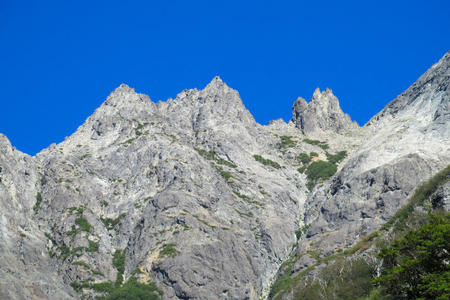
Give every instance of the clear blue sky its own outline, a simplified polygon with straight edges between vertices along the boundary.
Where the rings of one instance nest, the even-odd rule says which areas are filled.
[[[331,88],[340,100],[343,110],[359,123],[363,124],[412,83],[450,49],[450,1],[266,1],[111,1],[62,1],[0,0],[0,71],[1,105],[0,132],[5,134],[19,150],[33,154],[73,133],[119,84],[123,82],[150,96],[153,101],[166,100],[186,88],[203,88],[215,75],[219,75],[229,85],[239,91],[245,105],[261,124],[277,118],[290,119],[292,104],[299,95],[309,100],[316,87]]]

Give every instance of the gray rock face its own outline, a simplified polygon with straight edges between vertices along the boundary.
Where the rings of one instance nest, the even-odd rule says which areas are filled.
[[[322,257],[355,244],[360,239],[377,229],[407,202],[408,198],[421,181],[426,180],[450,163],[450,119],[448,119],[450,65],[449,52],[444,57],[407,90],[394,100],[362,129],[362,133],[366,136],[357,150],[353,152],[338,174],[332,180],[316,188],[309,196],[306,202],[305,223],[310,225],[305,237],[299,244],[296,253],[302,253],[309,250],[320,250]],[[309,264],[300,263],[299,271]]]
[[[91,299],[100,294],[86,287],[73,290],[77,283],[99,283],[117,280],[118,271],[112,262],[115,251],[123,251],[125,255],[124,280],[136,275],[141,282],[153,281],[164,292],[163,299],[265,299],[278,269],[297,243],[296,231],[306,223],[311,225],[296,251],[318,247],[324,255],[338,248],[351,245],[361,236],[379,227],[404,203],[416,185],[450,162],[448,76],[448,53],[414,89],[408,90],[391,109],[387,109],[362,129],[340,110],[337,98],[329,90],[315,92],[312,101],[297,100],[294,105],[292,122],[274,121],[268,126],[259,126],[245,107],[236,91],[230,88],[217,77],[204,89],[183,90],[175,99],[156,103],[125,85],[118,87],[75,133],[60,144],[51,146],[32,157],[15,150],[4,136],[0,135],[0,266],[0,299],[76,299],[82,296]],[[317,160],[327,160],[326,152],[335,153],[346,149],[348,156],[340,165],[337,175],[308,192],[305,175],[296,170],[303,165],[298,158],[300,153],[318,152]],[[305,134],[319,136],[329,144],[329,150],[304,142]],[[304,261],[296,263],[295,268],[301,270],[313,261],[304,255]],[[448,203],[437,196],[437,203]]]
[[[442,186],[432,195],[431,200],[431,201],[433,208],[440,208],[446,211],[450,211],[450,182],[448,182]]]
[[[329,88],[322,92],[317,88],[308,104],[305,99],[300,97],[296,100],[293,106],[293,116],[292,120],[297,128],[301,129],[304,134],[309,135],[318,131],[323,131],[339,133],[344,133],[352,129],[355,129],[359,127],[356,122],[352,122],[349,115],[345,114],[341,109],[337,98]]]
[[[56,264],[47,254],[47,240],[38,223],[33,217],[37,197],[39,177],[39,170],[33,158],[14,149],[6,137],[0,134],[0,235],[0,299],[71,299],[77,295],[61,279],[57,271]]]
[[[154,280],[163,291],[165,299],[257,299],[269,284],[280,263],[287,256],[296,240],[295,234],[306,197],[303,179],[296,170],[297,166],[289,161],[284,162],[276,145],[280,139],[269,130],[257,124],[243,105],[237,92],[225,85],[219,78],[215,78],[204,90],[185,90],[174,100],[156,103],[125,85],[116,89],[73,135],[60,144],[44,150],[33,158],[27,157],[34,168],[41,170],[30,182],[33,186],[28,205],[34,206],[36,192],[42,193],[42,202],[35,215],[32,209],[22,218],[29,219],[40,231],[40,248],[45,259],[52,262],[61,284],[75,296],[68,285],[82,282],[90,278],[96,283],[116,280],[117,271],[111,262],[115,250],[124,250],[126,257],[125,280],[137,268],[141,269],[140,280]],[[255,160],[255,153],[276,162],[283,168],[265,165]],[[95,297],[93,290],[83,289],[82,293],[88,297]],[[168,246],[176,250],[170,256],[163,253]],[[27,297],[19,289],[11,298]],[[32,271],[48,273],[37,264]]]

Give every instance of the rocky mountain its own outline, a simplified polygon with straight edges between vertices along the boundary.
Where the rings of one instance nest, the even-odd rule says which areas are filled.
[[[352,122],[350,116],[344,113],[340,107],[339,102],[337,98],[329,88],[321,92],[319,88],[317,88],[308,104],[305,99],[300,97],[296,100],[293,106],[293,116],[292,120],[297,128],[299,128],[305,135],[311,135],[320,131],[324,131],[330,133],[344,133],[348,131],[359,127],[356,122]]]
[[[1,210],[0,277],[0,299],[88,299],[120,293],[130,286],[139,286],[164,299],[263,299],[274,296],[273,284],[287,272],[292,277],[337,251],[353,246],[359,239],[381,227],[407,200],[418,184],[429,178],[450,163],[449,52],[407,90],[361,128],[341,111],[337,98],[328,90],[315,92],[309,104],[300,97],[294,104],[292,121],[277,120],[264,127],[257,123],[243,104],[238,93],[216,77],[202,90],[184,90],[174,99],[156,103],[123,84],[115,90],[73,135],[31,157],[15,149],[4,135],[0,135],[0,206]],[[442,189],[440,200],[446,202],[448,189]],[[280,266],[293,259],[290,270]]]

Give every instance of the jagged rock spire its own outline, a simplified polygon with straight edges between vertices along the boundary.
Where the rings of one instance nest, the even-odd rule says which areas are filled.
[[[358,127],[357,123],[352,121],[348,115],[344,113],[340,107],[337,97],[336,97],[329,88],[321,92],[319,88],[317,88],[308,104],[305,99],[300,97],[296,100],[293,106],[293,121],[297,128],[301,129],[306,135],[318,131],[328,131],[342,133],[350,129],[356,128]]]

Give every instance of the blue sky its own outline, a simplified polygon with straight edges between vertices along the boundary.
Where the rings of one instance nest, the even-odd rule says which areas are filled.
[[[153,101],[166,100],[186,88],[203,88],[216,74],[229,85],[239,91],[245,105],[261,124],[277,118],[290,119],[292,104],[299,95],[309,100],[316,87],[331,88],[340,100],[342,108],[361,125],[404,90],[450,49],[450,1],[229,1],[30,1],[0,0],[0,69],[1,107],[0,132],[6,134],[14,146],[27,153],[34,154],[54,142],[60,142],[74,131],[101,104],[111,91],[123,82],[150,96]]]

